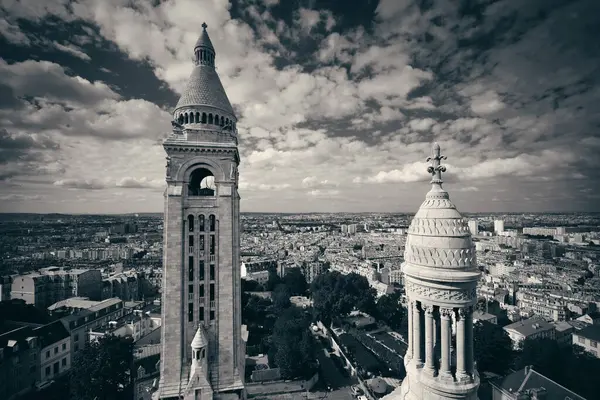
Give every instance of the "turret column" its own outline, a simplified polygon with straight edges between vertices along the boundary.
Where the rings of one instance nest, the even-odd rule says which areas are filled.
[[[409,299],[408,302],[407,312],[408,328],[408,346],[405,358],[406,361],[410,361],[413,357],[413,347],[414,335],[412,334],[413,330],[413,311],[414,301]]]
[[[439,374],[441,377],[445,377],[447,378],[451,377],[451,369],[450,365],[451,357],[451,325],[452,321],[451,319],[452,309],[444,308],[440,308],[441,334],[441,364]]]
[[[434,306],[430,305],[427,305],[424,310],[425,314],[425,370],[429,373],[433,375],[435,373],[434,356],[434,325],[433,321],[434,315]]]
[[[465,347],[466,353],[466,360],[465,364],[467,373],[468,375],[472,375],[474,370],[474,366],[473,329],[473,314],[472,316],[473,308],[469,307],[465,309],[465,317],[466,343]]]
[[[467,377],[466,360],[466,325],[465,321],[466,317],[466,313],[464,308],[459,308],[456,314],[457,318],[456,341],[456,362],[457,360],[456,375],[457,379],[461,380]]]
[[[421,366],[423,362],[421,351],[422,347],[421,340],[421,316],[420,318],[421,311],[419,308],[419,303],[415,300],[412,306],[413,308],[412,316],[413,318],[412,340],[414,359],[414,361],[417,366]]]

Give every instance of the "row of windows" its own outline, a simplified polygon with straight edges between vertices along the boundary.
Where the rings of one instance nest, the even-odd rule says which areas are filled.
[[[208,223],[206,225],[205,216],[201,214],[198,217],[198,231],[204,232],[206,228],[209,232],[214,232],[216,228],[216,215],[210,214],[208,219]],[[195,220],[194,215],[188,215],[188,224],[189,232],[194,232],[195,224]]]
[[[194,281],[194,276],[193,257],[190,256],[189,264],[188,269],[188,281]],[[200,260],[198,270],[199,274],[198,279],[200,281],[205,281],[205,269],[204,262]],[[215,272],[215,265],[211,263],[209,270],[209,280],[214,282],[216,273]]]
[[[197,112],[185,112],[180,114],[176,118],[179,124],[197,123],[204,124],[214,125],[222,127],[228,130],[236,130],[236,122],[224,116],[220,116],[217,114],[208,113],[204,112],[203,113]]]
[[[214,256],[216,248],[216,240],[215,235],[210,235],[209,240],[209,255]],[[188,247],[189,253],[194,254],[194,250],[195,242],[193,235],[189,235],[188,240]],[[205,250],[205,238],[203,235],[199,237],[198,249],[202,257],[202,252]],[[210,257],[211,261],[214,261],[214,257]]]
[[[194,319],[194,307],[193,303],[189,303],[188,306],[188,321],[193,323]],[[199,307],[198,316],[198,321],[202,323],[205,319],[205,307],[201,306]],[[215,319],[215,310],[211,309],[209,312],[209,320],[212,321]]]
[[[51,355],[50,350],[47,350],[46,353],[46,360],[48,357],[49,359]],[[58,354],[59,350],[58,346],[55,346],[54,349],[54,354]],[[66,343],[63,343],[62,346],[62,351],[65,351],[66,349]]]

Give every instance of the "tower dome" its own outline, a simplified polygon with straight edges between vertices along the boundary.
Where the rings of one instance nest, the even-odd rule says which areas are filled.
[[[447,169],[439,162],[447,158],[441,155],[439,145],[434,143],[431,156],[426,160],[432,162],[427,171],[432,175],[431,188],[412,221],[408,231],[402,268],[408,305],[408,317],[409,327],[408,347],[404,360],[407,374],[400,389],[386,396],[385,400],[401,399],[406,400],[436,400],[447,399],[476,400],[479,379],[473,359],[473,326],[472,313],[476,298],[476,288],[480,275],[477,265],[475,250],[467,223],[450,200],[449,195],[442,187],[442,173]],[[452,337],[455,332],[455,346],[452,352]]]
[[[478,280],[479,275],[476,259],[476,255],[467,221],[463,218],[449,198],[449,193],[442,188],[442,179],[441,174],[447,170],[440,162],[447,158],[440,154],[440,146],[434,142],[431,156],[426,159],[432,163],[428,168],[428,172],[432,175],[431,188],[409,226],[404,256],[405,258],[404,273],[411,277],[429,279],[454,280],[458,277],[471,277]],[[472,276],[475,271],[477,276]]]
[[[235,132],[237,119],[215,68],[216,53],[207,31],[207,24],[202,23],[203,30],[194,47],[193,70],[174,111],[174,120],[180,124],[190,128],[201,129],[214,129],[215,126]]]

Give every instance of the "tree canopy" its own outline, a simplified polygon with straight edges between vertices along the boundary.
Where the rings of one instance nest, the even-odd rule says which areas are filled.
[[[384,295],[377,300],[376,307],[376,316],[379,320],[383,321],[392,329],[397,331],[401,328],[405,314],[404,309],[400,303],[401,291],[397,291],[393,293]]]
[[[309,331],[309,320],[303,312],[295,307],[289,307],[283,311],[276,321],[272,334],[269,341],[269,347],[268,358],[271,365],[280,368],[282,377],[286,379],[310,377],[314,372],[315,364],[315,360],[312,343],[312,337]]]
[[[290,268],[286,270],[285,275],[283,279],[283,283],[289,288],[291,296],[305,296],[308,288],[308,285],[305,277],[300,268]]]
[[[506,332],[500,326],[484,321],[478,321],[473,328],[473,335],[474,357],[477,362],[477,367],[480,372],[484,371],[497,373],[501,375],[508,371],[512,365],[513,359],[512,341]]]
[[[315,317],[327,324],[331,322],[334,317],[343,317],[348,315],[352,310],[357,309],[370,314],[374,314],[375,310],[375,299],[376,291],[370,286],[368,281],[365,277],[355,273],[343,275],[337,271],[329,271],[317,276],[311,285],[311,294],[313,301],[313,309],[315,313]]]
[[[96,341],[90,343],[78,353],[70,370],[70,384],[71,398],[75,400],[108,400],[131,399],[133,395],[131,391],[131,367],[133,362],[132,339],[108,335],[100,338]]]

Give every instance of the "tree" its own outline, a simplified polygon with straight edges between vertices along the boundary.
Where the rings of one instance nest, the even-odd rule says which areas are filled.
[[[305,296],[308,288],[308,285],[305,277],[300,268],[290,268],[286,270],[286,273],[283,279],[283,283],[288,287],[292,296]]]
[[[277,272],[275,268],[270,268],[269,270],[268,279],[266,283],[265,287],[267,291],[273,291],[278,284],[282,283],[282,281]]]
[[[502,375],[512,366],[513,358],[513,354],[512,341],[506,332],[500,326],[484,321],[479,321],[474,324],[473,331],[474,357],[477,362],[477,366],[479,371],[493,372]]]
[[[279,312],[291,306],[290,300],[291,292],[288,286],[284,284],[278,284],[275,288],[272,298],[274,308],[275,308],[274,312]]]
[[[268,353],[269,363],[279,368],[281,372],[282,377],[286,379],[299,378],[308,378],[314,373],[315,367],[315,360],[312,343],[312,337],[309,331],[309,322],[304,313],[295,307],[290,307],[282,312],[276,322],[269,342],[270,348]]]
[[[376,307],[376,317],[386,323],[392,330],[398,330],[401,328],[404,316],[405,315],[404,310],[400,303],[401,291],[397,291],[393,293],[384,295],[377,300]]]
[[[78,353],[70,370],[70,384],[71,398],[75,400],[108,400],[131,399],[133,395],[131,391],[131,368],[133,361],[133,342],[131,338],[126,338],[109,335],[100,338],[96,341],[90,343]]]
[[[373,315],[375,311],[375,299],[376,291],[370,285],[366,278],[356,273],[351,273],[347,275],[343,275],[337,271],[329,271],[317,276],[311,285],[311,294],[313,301],[313,311],[316,318],[327,324],[331,323],[333,317],[343,317],[348,315],[352,310],[357,309]]]

